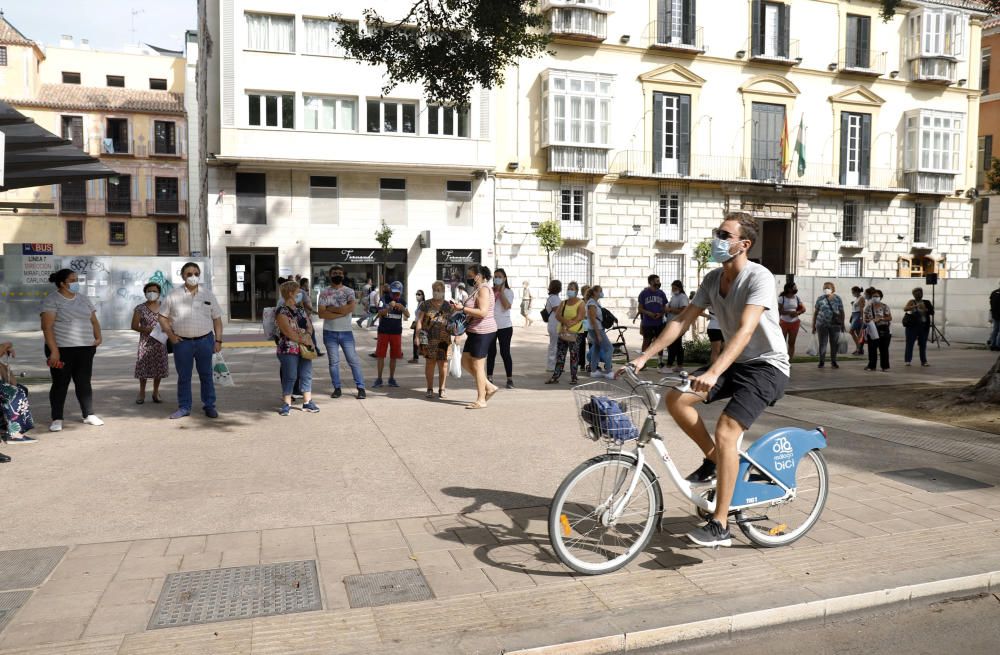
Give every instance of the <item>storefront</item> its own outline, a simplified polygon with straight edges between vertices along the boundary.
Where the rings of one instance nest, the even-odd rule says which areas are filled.
[[[465,280],[468,266],[481,263],[481,250],[459,249],[438,249],[437,254],[437,263],[436,270],[437,278],[445,283],[447,292],[454,298],[458,284]]]
[[[344,284],[353,288],[359,299],[363,293],[363,289],[369,279],[376,283],[406,282],[407,272],[407,251],[403,249],[394,249],[386,253],[379,248],[333,248],[329,249],[311,249],[310,254],[313,297],[329,285],[328,276],[329,268],[335,264],[341,265],[345,272]],[[356,313],[361,311],[359,303]]]

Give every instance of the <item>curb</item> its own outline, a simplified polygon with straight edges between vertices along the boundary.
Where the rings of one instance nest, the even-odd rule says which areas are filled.
[[[596,655],[627,652],[699,639],[725,636],[772,626],[809,620],[821,620],[843,614],[957,593],[982,592],[995,592],[1000,590],[1000,570],[979,574],[910,585],[814,601],[781,607],[632,632],[622,633],[592,639],[511,651],[507,655]]]

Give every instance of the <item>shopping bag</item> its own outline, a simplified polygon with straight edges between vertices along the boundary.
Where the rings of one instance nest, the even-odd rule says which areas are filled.
[[[163,330],[159,323],[156,323],[153,327],[151,332],[150,337],[155,340],[162,344],[166,344],[168,339],[167,334]]]
[[[817,334],[813,333],[811,336],[810,344],[805,353],[810,356],[817,356],[819,351],[819,342]]]
[[[449,374],[456,379],[460,379],[462,374],[461,362],[462,352],[460,346],[457,344],[453,344],[451,356],[449,363]]]
[[[848,350],[848,336],[846,332],[840,331],[838,338],[837,351],[839,355],[843,355],[847,354]]]
[[[874,322],[870,322],[866,324],[866,341],[877,341],[879,337],[877,326]]]
[[[216,385],[223,386],[236,386],[233,379],[229,368],[221,353],[214,353],[212,361],[213,380]]]
[[[29,403],[27,387],[20,385],[12,385],[5,382],[0,382],[0,437],[4,440],[17,437],[32,429],[34,425]]]

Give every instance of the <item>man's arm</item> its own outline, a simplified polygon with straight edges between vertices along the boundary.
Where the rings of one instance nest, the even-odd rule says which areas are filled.
[[[759,323],[766,308],[761,305],[746,305],[741,316],[740,326],[736,333],[727,341],[726,346],[715,361],[704,374],[692,379],[692,390],[700,392],[709,392],[716,384],[720,375],[728,369],[736,360],[746,347]]]
[[[214,351],[216,353],[220,352],[222,348],[223,336],[223,323],[221,317],[213,317],[213,329],[215,338]]]
[[[338,307],[331,305],[321,305],[318,314],[319,317],[323,319],[335,319],[353,313],[356,303],[356,301],[352,299],[349,303]]]

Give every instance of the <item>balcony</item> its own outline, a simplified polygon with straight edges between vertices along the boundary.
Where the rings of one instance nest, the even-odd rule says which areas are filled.
[[[870,168],[868,184],[840,184],[839,179],[839,170],[835,163],[808,161],[803,175],[799,176],[794,163],[783,171],[779,160],[774,159],[731,156],[691,155],[690,174],[655,172],[651,153],[643,151],[619,151],[611,163],[611,172],[623,177],[737,182],[783,186],[878,190],[904,192],[910,190],[903,185],[903,177],[899,169]]]
[[[844,48],[839,51],[837,68],[840,72],[867,76],[878,77],[885,73],[887,53],[855,48]]]
[[[83,193],[71,193],[61,192],[59,206],[61,214],[86,214],[88,207],[87,196]]]
[[[655,21],[648,25],[645,31],[647,35],[647,47],[656,49],[697,54],[706,52],[703,35],[704,31],[702,27],[695,27],[692,34],[677,37],[670,34],[669,27]]]
[[[560,225],[562,239],[570,241],[587,241],[589,238],[589,231],[585,221],[575,221],[561,220]]]
[[[156,200],[146,200],[146,211],[147,215],[165,215],[174,216],[187,214],[186,201],[177,199],[160,199]]]
[[[113,155],[134,156],[136,154],[135,140],[123,139],[102,138],[98,137],[90,140],[89,154],[100,156],[101,155]]]
[[[106,205],[106,213],[109,214],[132,215],[133,211],[131,198],[127,196],[123,197],[115,197],[108,194]]]
[[[921,82],[949,85],[957,82],[957,63],[954,59],[947,57],[920,57],[909,61],[909,71],[911,80]]]
[[[751,43],[748,39],[746,46],[746,50],[749,54],[749,60],[758,63],[764,63],[775,64],[785,66],[794,66],[800,64],[802,59],[799,53],[799,40],[790,40],[788,45],[787,52],[784,51],[780,44],[766,45],[763,51],[754,54]]]
[[[574,6],[561,8],[554,8],[549,13],[550,34],[561,38],[579,40],[597,43],[604,41],[607,35],[607,14],[586,7]]]
[[[660,223],[657,227],[656,240],[660,242],[671,243],[680,243],[684,241],[682,225],[678,224]]]
[[[608,150],[604,148],[594,148],[570,146],[548,146],[548,172],[603,174],[608,173]]]

